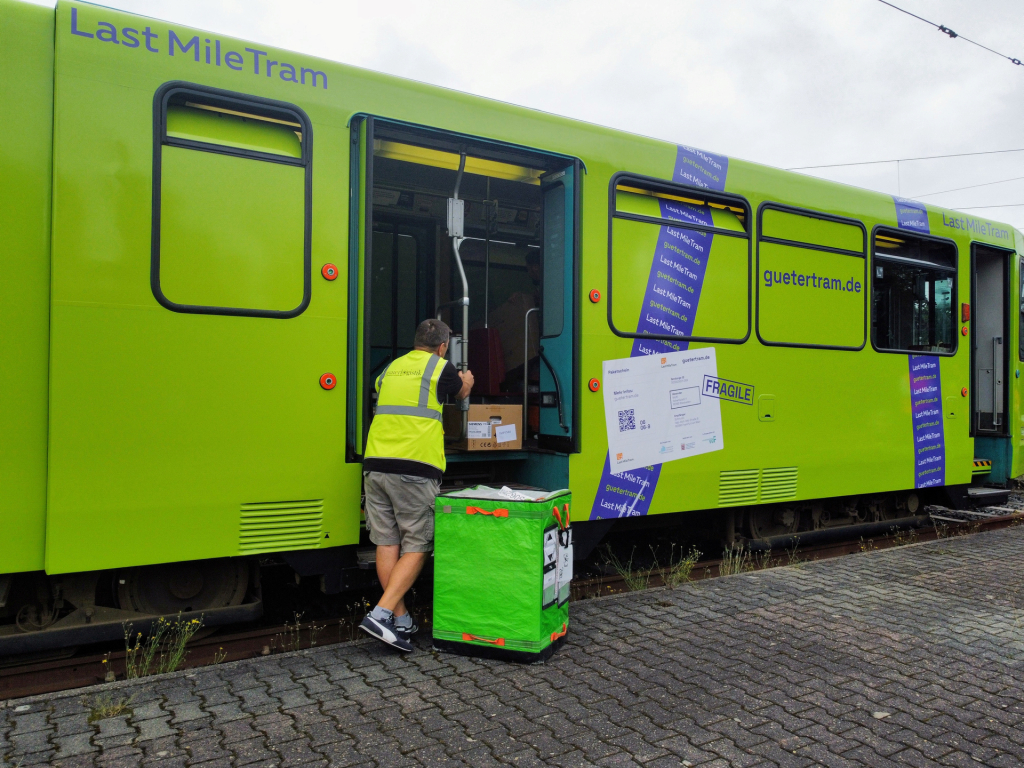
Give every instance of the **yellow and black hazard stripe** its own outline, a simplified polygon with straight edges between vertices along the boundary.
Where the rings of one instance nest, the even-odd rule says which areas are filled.
[[[973,464],[973,468],[972,475],[986,474],[991,472],[992,462],[991,460],[981,459],[974,459]]]

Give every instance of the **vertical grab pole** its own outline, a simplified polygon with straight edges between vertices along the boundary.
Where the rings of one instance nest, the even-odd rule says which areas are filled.
[[[460,245],[464,239],[464,219],[460,214],[456,214],[458,221],[450,223],[455,224],[450,232],[454,254],[463,289],[462,306],[462,358],[460,362],[460,369],[464,372],[468,370],[469,295],[468,290],[468,283],[459,250]],[[466,163],[466,154],[464,150],[460,154],[460,162],[453,197],[453,201],[459,201],[459,191]],[[462,435],[468,437],[468,429],[469,397],[459,401],[463,416]]]
[[[525,442],[528,431],[528,398],[529,392],[528,383],[529,321],[531,313],[539,312],[539,307],[530,308],[525,314],[524,319],[524,365],[523,380],[524,384],[523,405],[523,444],[525,449]]]
[[[996,336],[992,338],[993,345],[992,389],[993,411],[993,428],[998,427],[1002,425],[1002,417],[999,408],[1001,401],[999,394],[1000,375],[1002,367],[1002,354],[1000,348],[1002,345],[1002,336]]]
[[[486,330],[489,326],[489,266],[490,222],[489,206],[490,200],[490,176],[486,181],[486,192],[484,204],[485,244],[485,283],[484,306],[484,327]]]

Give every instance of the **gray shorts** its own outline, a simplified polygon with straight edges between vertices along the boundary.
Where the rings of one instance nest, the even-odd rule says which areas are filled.
[[[371,542],[379,546],[400,545],[400,555],[409,552],[424,553],[433,551],[434,525],[434,503],[440,488],[440,482],[428,478],[370,471],[364,472],[365,516]]]

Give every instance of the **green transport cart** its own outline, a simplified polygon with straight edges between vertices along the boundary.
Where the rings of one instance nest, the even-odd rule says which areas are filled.
[[[563,642],[568,629],[569,588],[572,575],[571,493],[567,489],[552,492],[497,489],[479,486],[438,496],[435,508],[434,595],[433,642],[438,649],[462,654],[527,662],[541,661],[549,657]]]

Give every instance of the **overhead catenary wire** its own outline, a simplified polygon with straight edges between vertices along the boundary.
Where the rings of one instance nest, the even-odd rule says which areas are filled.
[[[925,23],[944,33],[952,39],[958,38],[994,54],[1009,61],[1015,65],[1024,66],[1020,59],[1006,55],[987,46],[957,33],[944,25],[938,24],[913,13],[891,3],[886,0],[878,0],[879,2]]]
[[[1024,147],[1015,149],[1008,149],[961,153],[945,154],[941,155],[891,159],[840,163],[795,167],[786,168],[787,171],[793,171],[855,166],[932,160],[973,156],[1020,152],[1024,152]]]
[[[1024,207],[1024,203],[1019,203],[1017,204],[1005,204],[981,206],[959,207],[952,207],[951,210],[958,210],[962,211],[973,210],[999,208],[1020,207]]]
[[[968,186],[922,194],[913,195],[912,197],[916,199],[943,194],[951,192],[978,188],[1016,181],[1024,179],[1024,176],[1007,179]]]

